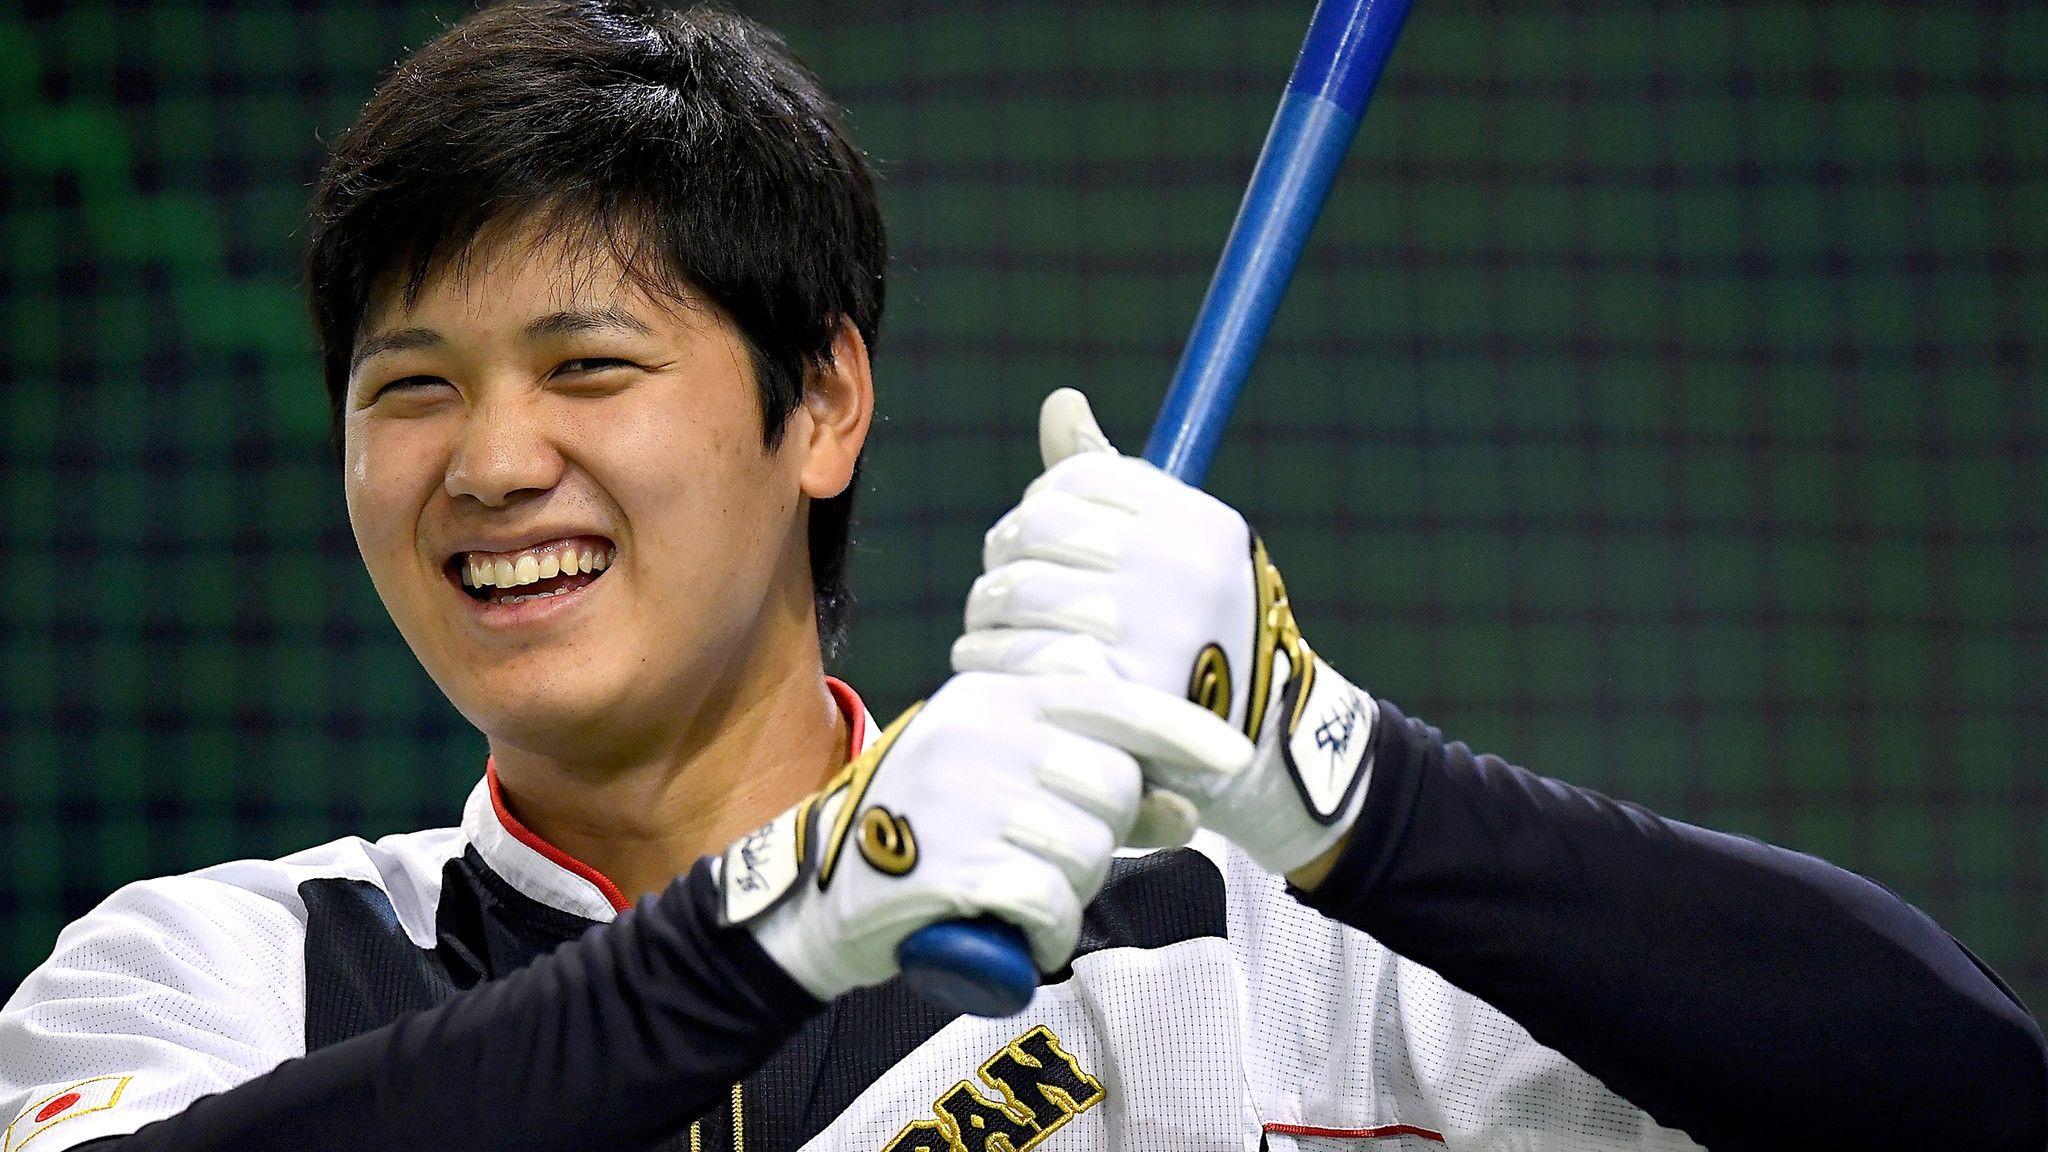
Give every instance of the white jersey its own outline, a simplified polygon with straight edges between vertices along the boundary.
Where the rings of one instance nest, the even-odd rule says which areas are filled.
[[[1204,835],[1189,848],[1120,859],[1090,912],[1071,971],[1053,974],[1024,1013],[1008,1019],[952,1018],[892,984],[856,992],[830,1005],[715,1111],[673,1138],[675,1149],[958,1150],[1070,1150],[1437,1149],[1570,1150],[1694,1148],[1492,1008],[1360,933],[1305,907],[1228,843]],[[490,775],[471,794],[461,827],[331,843],[277,861],[242,861],[125,887],[61,935],[54,952],[0,1010],[0,1116],[11,1117],[0,1151],[52,1152],[131,1131],[303,1055],[499,976],[615,915],[625,902],[606,879],[538,839],[504,809]]]

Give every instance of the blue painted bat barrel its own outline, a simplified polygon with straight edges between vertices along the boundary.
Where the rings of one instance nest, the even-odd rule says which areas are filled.
[[[1411,0],[1324,0],[1318,7],[1168,393],[1144,451],[1146,458],[1188,484],[1201,484],[1305,244],[1352,141],[1409,8]]]

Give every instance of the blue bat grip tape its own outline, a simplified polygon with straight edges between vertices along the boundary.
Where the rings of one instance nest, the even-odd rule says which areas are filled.
[[[1411,0],[1320,0],[1181,362],[1144,451],[1145,458],[1189,484],[1201,484],[1299,257],[1405,19]],[[1028,1005],[1038,980],[1023,934],[997,919],[933,923],[906,939],[897,953],[906,983],[940,1007],[983,1016],[1013,1015]]]

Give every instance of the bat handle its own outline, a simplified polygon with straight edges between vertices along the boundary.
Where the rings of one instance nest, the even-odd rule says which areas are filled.
[[[1022,932],[993,916],[931,924],[910,935],[898,948],[898,960],[906,984],[934,1005],[960,1013],[986,1017],[1007,1017],[1022,1011],[1029,1004],[1038,984],[1038,972]]]

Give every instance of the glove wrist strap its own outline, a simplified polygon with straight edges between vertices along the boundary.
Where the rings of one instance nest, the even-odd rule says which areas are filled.
[[[1273,714],[1278,723],[1269,723],[1258,754],[1257,790],[1276,794],[1244,799],[1238,811],[1271,813],[1257,830],[1248,830],[1239,840],[1268,871],[1285,874],[1320,857],[1345,836],[1362,809],[1371,774],[1373,739],[1379,709],[1371,696],[1351,684],[1319,657],[1312,657],[1311,675],[1291,678],[1278,691]]]

